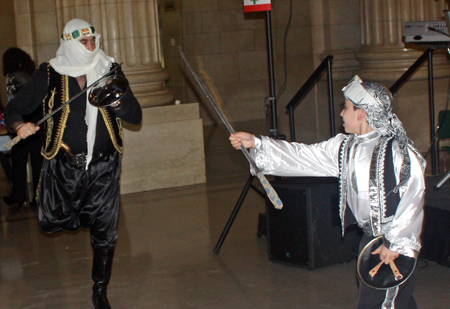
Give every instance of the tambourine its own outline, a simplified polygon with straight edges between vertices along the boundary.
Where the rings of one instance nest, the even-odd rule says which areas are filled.
[[[383,237],[381,236],[369,242],[360,253],[357,264],[357,269],[360,279],[367,285],[375,289],[384,290],[398,286],[404,283],[414,271],[416,265],[417,259],[403,255],[401,255],[388,265],[381,261],[378,254],[373,255],[372,252],[379,248],[383,243]]]

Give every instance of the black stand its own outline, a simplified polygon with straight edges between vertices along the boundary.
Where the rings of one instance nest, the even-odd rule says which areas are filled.
[[[272,42],[271,21],[271,15],[270,11],[266,11],[266,21],[267,31],[268,47],[269,63],[270,85],[270,98],[268,98],[271,103],[271,120],[272,128],[268,130],[274,138],[278,138],[278,122],[277,107],[275,85],[274,71],[273,54]],[[250,175],[239,198],[231,215],[213,251],[214,253],[218,254],[225,239],[233,223],[250,188],[252,188],[264,198],[267,196],[264,194],[255,187],[252,184],[254,177],[253,175]],[[258,230],[258,236],[260,236],[260,227]]]
[[[248,192],[250,188],[252,188],[265,199],[265,195],[259,190],[255,187],[254,187],[252,183],[255,176],[251,175],[250,175],[244,187],[240,196],[230,217],[229,218],[227,223],[221,235],[219,240],[216,245],[213,251],[214,253],[218,254],[220,251],[222,245],[235,219]]]
[[[439,190],[441,186],[443,186],[445,183],[450,177],[450,171],[435,185],[434,189],[437,190]]]
[[[432,172],[432,175],[436,175],[437,171],[437,154],[435,136],[435,106],[434,102],[433,61],[433,53],[437,46],[427,46],[426,44],[421,46],[429,47],[416,61],[389,89],[394,96],[399,89],[422,64],[428,58],[428,77],[429,93],[430,115],[431,139],[432,143],[431,148]],[[447,49],[448,45],[444,48]]]

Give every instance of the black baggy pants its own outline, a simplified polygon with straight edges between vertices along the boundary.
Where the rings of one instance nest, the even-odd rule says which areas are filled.
[[[38,206],[39,226],[44,232],[55,233],[63,229],[75,230],[82,226],[90,229],[92,247],[102,249],[113,249],[117,240],[117,229],[120,201],[120,188],[119,184],[121,169],[121,156],[112,146],[105,150],[94,152],[94,156],[87,169],[84,164],[77,163],[62,149],[54,159],[44,161],[38,192]]]

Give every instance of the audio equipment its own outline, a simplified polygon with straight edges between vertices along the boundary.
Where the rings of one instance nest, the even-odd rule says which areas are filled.
[[[344,238],[342,237],[341,222],[339,215],[339,198],[338,179],[331,177],[291,177],[287,178],[278,178],[270,182],[277,192],[285,207],[279,210],[272,207],[267,207],[266,219],[267,223],[268,252],[270,261],[307,268],[311,270],[329,265],[346,262],[356,258],[361,232],[355,225],[348,229]],[[271,206],[268,201],[267,206]]]
[[[438,21],[413,21],[405,22],[403,31],[404,43],[412,43],[426,47],[437,49],[447,49],[449,45],[450,41],[449,32],[446,21],[442,20]]]

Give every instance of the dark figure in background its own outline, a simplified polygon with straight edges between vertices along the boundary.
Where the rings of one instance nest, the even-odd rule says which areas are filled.
[[[45,132],[46,137],[41,154],[45,157],[38,189],[38,213],[40,229],[48,233],[56,233],[63,229],[75,230],[81,227],[89,228],[94,255],[93,259],[92,278],[94,282],[92,298],[95,308],[111,308],[106,293],[111,274],[114,251],[117,239],[117,227],[119,214],[120,194],[121,155],[123,149],[121,120],[138,125],[142,117],[142,109],[130,88],[120,101],[106,107],[96,108],[89,103],[87,93],[83,94],[50,118],[43,129],[23,120],[23,116],[43,103],[45,115],[49,113],[107,73],[116,65],[116,61],[99,49],[101,37],[89,23],[80,19],[73,19],[66,24],[61,37],[61,43],[55,58],[46,63],[41,64],[31,79],[5,109],[5,118],[8,125],[16,130],[18,136],[22,139],[28,138],[40,130]],[[119,67],[115,74],[124,74]]]
[[[10,195],[3,198],[4,202],[8,205],[12,205],[17,203],[21,204],[27,200],[26,192],[27,186],[27,168],[28,158],[29,156],[32,170],[33,195],[35,194],[42,166],[43,159],[40,153],[42,142],[42,135],[40,131],[39,133],[20,143],[11,149],[11,162],[12,170],[11,181],[12,189]],[[3,74],[6,78],[6,85],[8,100],[8,104],[19,92],[31,77],[35,70],[35,63],[27,53],[18,48],[9,48],[3,55]],[[35,123],[42,118],[42,107],[40,106],[23,117],[24,121]],[[31,206],[36,206],[36,197],[32,196]]]
[[[12,187],[12,177],[11,156],[11,152],[9,151],[0,151],[0,163],[5,173],[5,174],[11,189]],[[8,131],[4,122],[3,111],[4,107],[2,102],[0,99],[0,135],[9,135],[9,131]]]

